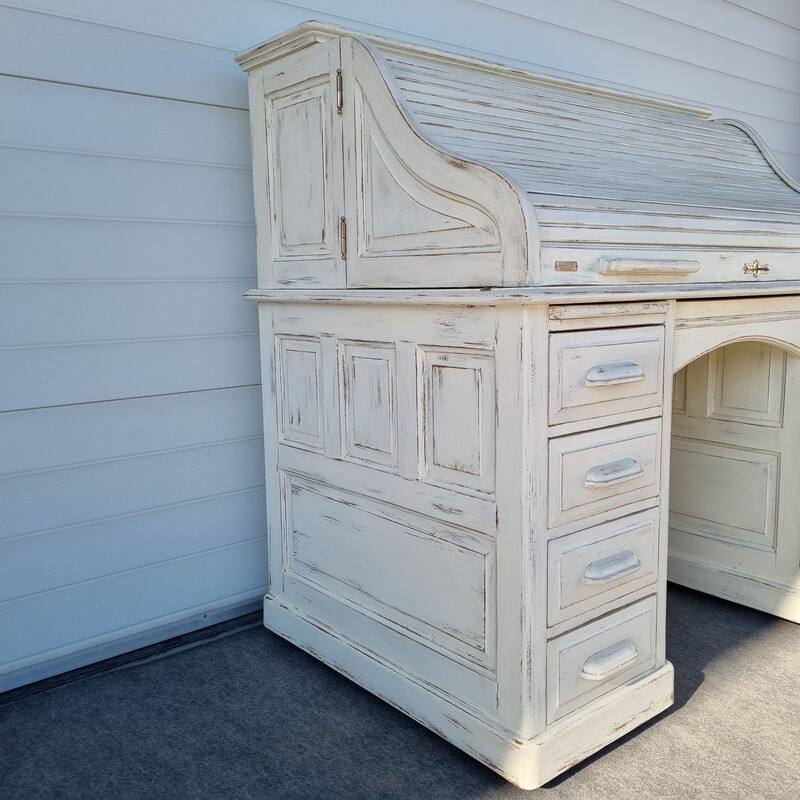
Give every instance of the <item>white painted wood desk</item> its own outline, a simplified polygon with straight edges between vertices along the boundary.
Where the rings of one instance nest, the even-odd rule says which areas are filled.
[[[671,704],[674,678],[664,647],[666,577],[798,621],[800,617],[798,478],[800,471],[800,342],[800,195],[752,133],[736,123],[708,121],[704,111],[559,80],[309,22],[236,57],[250,77],[260,287],[246,295],[260,304],[270,560],[265,623],[525,788],[538,786]]]

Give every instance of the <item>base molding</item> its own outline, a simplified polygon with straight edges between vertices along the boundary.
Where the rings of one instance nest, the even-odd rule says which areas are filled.
[[[677,555],[670,554],[668,560],[668,570],[667,579],[674,583],[731,601],[800,624],[800,589],[774,583],[707,563],[694,561]]]
[[[531,739],[523,740],[497,723],[457,704],[407,675],[402,675],[389,664],[315,620],[267,595],[264,600],[264,625],[441,736],[521,788],[535,789],[670,706],[673,701],[674,672],[669,662],[634,682],[610,692],[602,699],[550,725],[545,732]]]

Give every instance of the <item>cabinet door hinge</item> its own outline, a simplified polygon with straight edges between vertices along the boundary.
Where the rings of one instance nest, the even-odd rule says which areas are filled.
[[[341,69],[337,69],[336,81],[337,93],[337,113],[342,115],[343,103],[343,84],[342,73]]]
[[[340,219],[340,235],[341,255],[343,259],[346,259],[347,247],[347,227],[346,220],[343,215]]]

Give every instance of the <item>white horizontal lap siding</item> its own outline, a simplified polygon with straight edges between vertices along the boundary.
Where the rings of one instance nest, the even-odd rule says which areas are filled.
[[[800,33],[797,6],[785,0],[675,0],[667,5],[657,0],[448,0],[377,3],[372,0],[186,0],[109,3],[104,0],[0,0],[0,394],[0,689],[253,607],[266,575],[256,313],[239,296],[256,283],[246,81],[232,54],[309,18],[319,19],[637,91],[678,97],[754,124],[792,173],[800,175]]]
[[[246,81],[227,48],[95,23],[76,4],[48,14],[22,4],[0,5],[0,239],[3,251],[0,278],[0,653],[0,690],[259,607],[266,574],[263,447],[256,309],[240,297],[256,280]]]

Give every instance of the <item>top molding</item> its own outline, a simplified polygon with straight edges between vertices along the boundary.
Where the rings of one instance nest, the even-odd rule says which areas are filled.
[[[284,33],[237,53],[235,57],[236,62],[247,72],[316,43],[347,36],[363,40],[370,43],[384,53],[405,54],[412,55],[417,59],[456,65],[462,68],[517,80],[521,83],[551,88],[627,103],[636,106],[691,116],[695,118],[706,119],[713,114],[710,110],[675,101],[643,96],[610,88],[542,74],[470,56],[452,53],[416,44],[399,42],[388,38],[332,24],[309,20]]]

